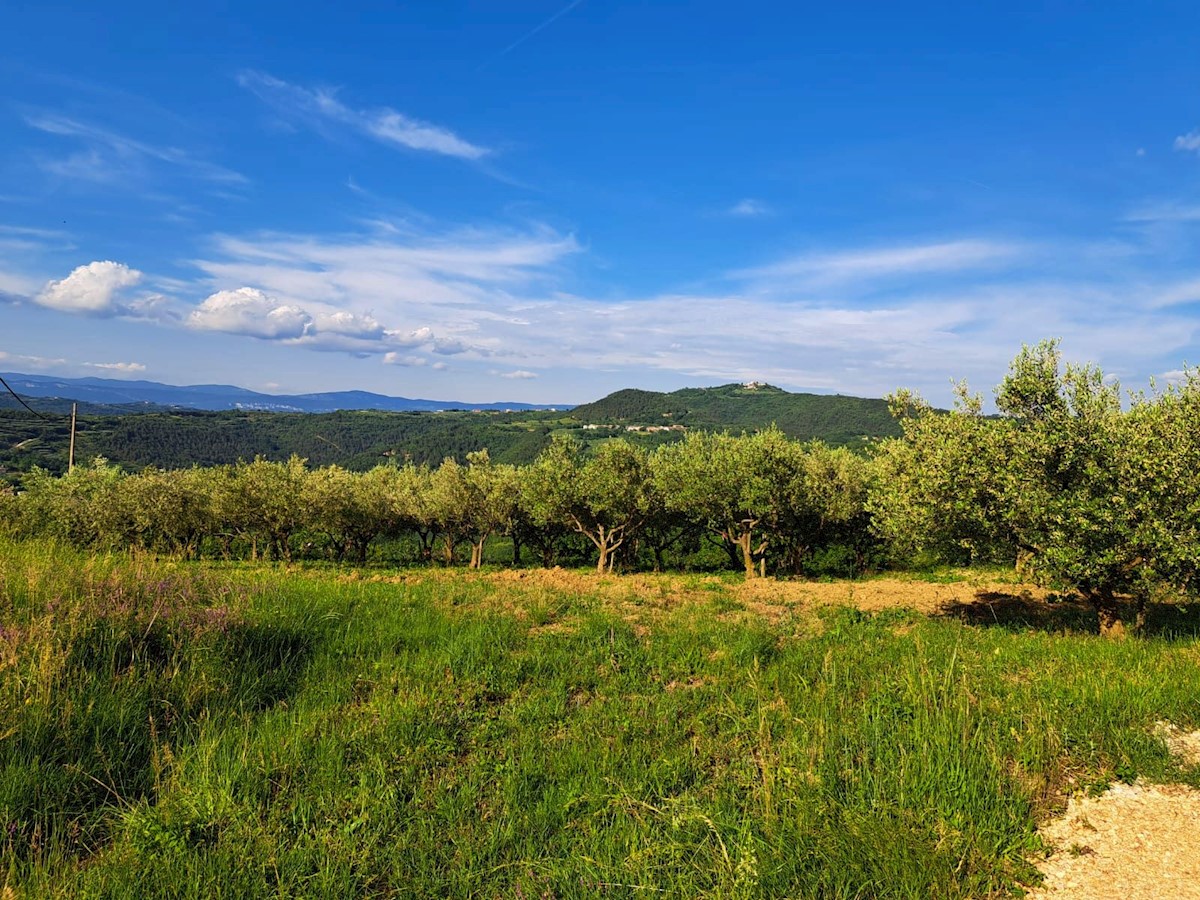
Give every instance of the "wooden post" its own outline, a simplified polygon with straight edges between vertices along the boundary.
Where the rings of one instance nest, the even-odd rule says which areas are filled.
[[[72,404],[70,439],[68,467],[68,475],[73,471],[75,452],[76,419],[77,411],[77,403]]]

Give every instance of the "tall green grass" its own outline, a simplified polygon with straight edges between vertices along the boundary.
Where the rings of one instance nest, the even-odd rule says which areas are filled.
[[[901,611],[873,616],[843,608],[774,628],[692,605],[646,628],[605,607],[602,597],[547,590],[530,595],[525,615],[503,609],[503,584],[432,577],[394,584],[342,580],[331,574],[153,564],[120,558],[86,558],[54,546],[0,545],[4,635],[0,650],[0,825],[7,885],[31,897],[868,897],[945,898],[1002,895],[1033,875],[1027,859],[1040,850],[1034,825],[1067,791],[1140,776],[1200,784],[1198,773],[1181,771],[1151,730],[1159,718],[1194,728],[1200,720],[1200,644],[1192,637],[1115,642],[1088,636],[975,627]]]

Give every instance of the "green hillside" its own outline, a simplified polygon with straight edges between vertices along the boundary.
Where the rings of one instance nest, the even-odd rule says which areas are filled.
[[[632,389],[619,391],[601,400],[572,409],[571,415],[582,423],[653,426],[676,423],[689,428],[751,430],[774,424],[789,435],[803,440],[820,439],[837,445],[852,445],[865,439],[899,434],[899,427],[890,415],[885,400],[791,392],[769,385],[729,384],[710,388],[691,388],[665,393]]]

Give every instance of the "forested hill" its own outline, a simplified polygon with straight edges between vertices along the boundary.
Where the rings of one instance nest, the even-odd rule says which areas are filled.
[[[708,388],[689,388],[667,393],[630,389],[618,391],[598,401],[574,408],[570,414],[583,423],[654,426],[677,424],[687,428],[751,430],[774,424],[789,435],[803,440],[820,439],[833,444],[853,444],[865,438],[899,435],[899,426],[889,413],[886,401],[846,396],[788,392],[768,384],[752,383],[751,385],[731,384]]]
[[[76,459],[82,463],[99,456],[134,472],[150,465],[167,468],[230,463],[259,456],[281,461],[296,453],[316,465],[339,464],[359,471],[389,460],[436,464],[448,456],[463,460],[469,451],[486,448],[497,462],[530,463],[556,434],[567,434],[591,445],[620,435],[648,448],[680,439],[689,430],[753,431],[774,425],[801,441],[816,438],[834,445],[861,447],[870,439],[899,433],[883,401],[849,397],[791,393],[769,386],[731,386],[682,390],[667,394],[635,390],[620,391],[594,403],[567,411],[386,412],[361,410],[319,414],[252,411],[141,410],[80,406]],[[11,400],[0,399],[0,480],[17,481],[36,464],[58,474],[66,469],[69,435],[69,402],[36,401],[45,418],[37,418]]]

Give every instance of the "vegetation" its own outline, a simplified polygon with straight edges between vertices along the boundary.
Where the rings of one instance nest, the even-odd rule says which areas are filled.
[[[899,434],[884,401],[790,393],[767,387],[752,391],[734,385],[665,395],[623,391],[570,412],[399,412],[351,411],[321,414],[262,412],[147,411],[143,406],[117,409],[82,404],[76,458],[87,461],[99,455],[132,472],[151,466],[166,469],[233,464],[259,456],[279,463],[296,454],[316,466],[337,465],[362,472],[389,460],[436,465],[449,456],[464,464],[468,453],[487,449],[495,462],[527,465],[559,434],[592,446],[620,435],[647,449],[681,438],[683,431],[628,431],[670,424],[689,430],[755,431],[775,424],[791,438],[862,447],[865,439]],[[16,482],[35,465],[60,475],[67,470],[69,402],[32,401],[51,417],[44,421],[0,397],[0,475]],[[683,398],[682,405],[670,404],[675,418],[664,418],[660,406],[650,403],[631,405],[624,400],[629,393],[655,398]]]
[[[553,565],[564,552],[576,559],[592,547],[598,572],[638,567],[649,557],[662,569],[669,549],[676,548],[675,565],[712,565],[696,561],[698,536],[708,533],[736,564],[746,560],[746,574],[802,574],[817,553],[843,544],[857,549],[872,543],[862,509],[871,462],[848,451],[795,443],[771,428],[758,434],[738,437],[695,434],[682,443],[650,453],[620,438],[604,442],[591,453],[568,437],[559,437],[529,467],[495,463],[486,451],[469,454],[465,467],[451,457],[437,467],[388,464],[358,474],[334,465],[311,469],[298,456],[281,463],[260,458],[230,466],[125,473],[101,459],[59,478],[37,468],[26,478],[23,490],[0,506],[0,529],[22,537],[51,537],[85,548],[104,550],[131,548],[186,557],[294,559],[300,557],[367,562],[373,548],[395,561],[428,562],[439,544],[443,563],[454,566],[469,545],[471,568],[480,567],[488,539],[500,535],[512,544],[512,562],[522,564],[522,547],[534,548],[543,565]],[[868,557],[852,554],[851,571],[862,571]],[[751,532],[763,543],[751,550]],[[571,545],[572,533],[588,543]]]
[[[728,430],[735,432],[758,430],[773,424],[786,434],[801,441],[818,440],[837,446],[861,446],[865,439],[899,435],[899,430],[890,416],[887,401],[844,396],[791,393],[767,384],[755,383],[750,385],[732,384],[710,388],[692,388],[666,393],[630,389],[619,391],[599,401],[572,409],[572,415],[581,422],[627,425],[680,425],[691,429],[715,431]]]
[[[746,576],[862,573],[881,563],[1015,561],[1027,576],[1088,598],[1104,631],[1122,630],[1121,598],[1133,598],[1132,626],[1141,627],[1148,602],[1194,596],[1200,582],[1200,378],[1134,398],[1123,409],[1118,386],[1092,366],[1061,366],[1056,343],[1023,349],[996,394],[997,416],[984,416],[982,400],[962,386],[956,408],[943,414],[906,392],[892,398],[904,436],[880,442],[868,456],[816,442],[800,443],[773,427],[748,435],[694,431],[650,452],[624,438],[610,438],[588,447],[561,433],[527,466],[506,463],[481,450],[436,466],[394,461],[359,474],[332,464],[310,469],[299,456],[280,463],[261,457],[227,466],[125,473],[102,461],[61,478],[35,467],[18,495],[0,502],[0,526],[18,536],[49,536],[93,549],[137,548],[191,557],[368,560],[374,548],[392,561],[431,561],[438,545],[445,565],[455,565],[469,546],[471,568],[481,567],[489,539],[507,540],[514,566],[523,564],[523,549],[533,550],[543,565],[591,556],[599,572],[646,567],[712,568],[706,545]]]
[[[1097,609],[1103,630],[1120,630],[1117,595],[1133,595],[1137,608],[1136,625],[1141,623],[1147,602],[1157,595],[1192,595],[1200,585],[1200,488],[1195,475],[1200,457],[1200,377],[1190,372],[1182,384],[1157,392],[1132,396],[1128,410],[1121,407],[1120,388],[1093,366],[1062,365],[1056,342],[1023,349],[995,395],[1000,417],[983,418],[981,401],[962,388],[958,407],[948,415],[937,414],[911,395],[897,395],[894,402],[906,414],[904,439],[881,447],[879,481],[871,503],[877,531],[894,541],[947,554],[957,549],[966,559],[1015,558],[1022,569],[1042,581],[1082,593]]]
[[[864,454],[791,438],[775,427],[740,435],[694,430],[655,450],[618,438],[584,445],[560,433],[526,466],[477,451],[435,465],[393,459],[363,471],[298,458],[128,472],[101,459],[62,477],[36,467],[0,503],[0,897],[279,897],[970,897],[1010,895],[1037,878],[1029,860],[1043,851],[1034,827],[1072,791],[1140,777],[1200,785],[1200,769],[1182,769],[1155,732],[1156,722],[1200,726],[1196,671],[1200,501],[1200,379],[1128,400],[1093,367],[1062,366],[1054,343],[1024,349],[997,392],[995,417],[963,386],[956,409],[941,414],[904,392],[892,398],[904,433]],[[925,616],[894,602],[875,612],[776,597],[787,585],[759,589],[763,575],[862,573],[887,558],[894,564],[1003,562],[1093,605],[1090,627],[1061,599],[1028,616],[1023,598],[990,594],[985,618],[962,608]],[[599,573],[474,571],[502,560],[517,565],[591,562]],[[1143,639],[1113,642],[1123,598]],[[602,574],[670,564],[691,573],[612,579]]]
[[[1198,724],[1194,634],[1117,643],[1071,632],[982,627],[910,613],[780,607],[771,621],[746,611],[734,581],[651,575],[619,607],[594,577],[560,583],[413,572],[394,582],[298,571],[79,554],[60,545],[0,542],[5,626],[0,637],[0,880],[18,897],[638,897],[971,897],[999,895],[1034,876],[1027,860],[1040,849],[1033,827],[1068,790],[1142,777],[1197,783],[1197,773],[1181,771],[1152,731],[1154,721]]]

